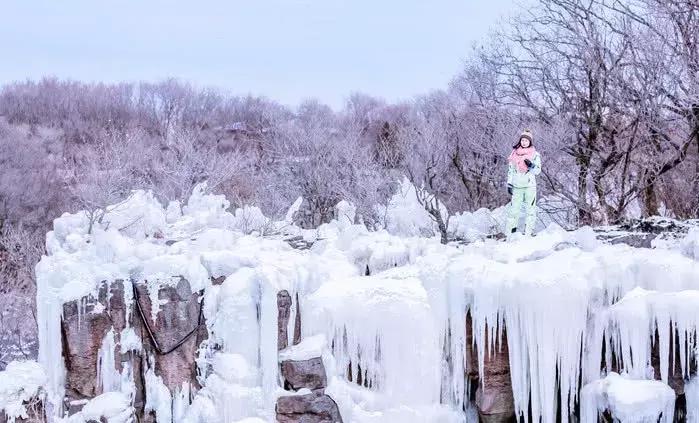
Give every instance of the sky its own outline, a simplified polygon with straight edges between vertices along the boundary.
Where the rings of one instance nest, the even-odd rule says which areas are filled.
[[[0,85],[14,81],[52,76],[84,81],[156,81],[173,76],[201,87],[216,87],[228,93],[262,95],[293,107],[305,99],[314,97],[338,109],[352,92],[361,92],[395,102],[445,87],[461,68],[474,43],[482,40],[514,6],[514,0],[251,0],[168,1],[121,0],[20,0],[4,2],[0,9]]]

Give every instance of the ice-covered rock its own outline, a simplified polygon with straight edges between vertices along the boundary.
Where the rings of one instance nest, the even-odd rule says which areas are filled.
[[[99,284],[97,296],[89,295],[78,300],[68,302],[63,305],[63,318],[61,324],[62,339],[58,341],[64,344],[63,359],[67,369],[65,386],[69,401],[86,399],[117,388],[116,384],[121,377],[116,376],[121,369],[121,363],[115,359],[117,343],[114,338],[114,332],[120,333],[127,325],[126,316],[128,312],[124,300],[124,283],[120,279],[110,283],[104,282]]]
[[[221,423],[300,417],[292,411],[304,407],[322,410],[333,420],[335,403],[344,420],[356,423],[431,422],[461,423],[479,410],[482,419],[514,418],[550,423],[574,419],[581,388],[613,371],[626,372],[636,379],[658,378],[682,393],[675,381],[692,377],[697,323],[699,276],[697,261],[675,248],[644,249],[601,242],[589,227],[570,232],[552,224],[534,237],[518,237],[508,242],[476,237],[468,244],[441,245],[439,238],[418,236],[433,224],[416,205],[393,203],[391,228],[374,231],[353,223],[351,207],[342,203],[343,217],[313,230],[288,231],[312,243],[309,249],[295,249],[280,236],[245,235],[225,200],[198,187],[184,207],[161,205],[142,193],[106,213],[104,223],[92,226],[84,213],[68,214],[57,219],[47,238],[47,254],[37,266],[40,360],[46,371],[50,415],[66,417],[62,403],[67,393],[85,402],[109,390],[127,395],[137,412],[162,422]],[[285,392],[280,362],[306,362],[293,364]],[[325,394],[309,391],[323,385]],[[82,376],[70,374],[79,368]]]
[[[108,423],[130,423],[135,422],[134,409],[131,405],[129,397],[120,392],[107,392],[92,399],[83,406],[81,412],[69,419],[68,423],[77,423],[99,421],[105,421]]]
[[[608,411],[615,420],[624,423],[664,423],[673,421],[675,401],[675,393],[670,387],[660,381],[650,380],[633,380],[613,372],[602,379],[592,382],[584,387],[581,394],[581,423],[594,423],[598,421],[598,415]]]

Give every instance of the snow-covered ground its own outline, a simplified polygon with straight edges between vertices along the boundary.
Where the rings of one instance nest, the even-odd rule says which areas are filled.
[[[673,341],[668,322],[672,321],[682,340],[692,345],[699,320],[699,269],[697,258],[699,236],[693,231],[683,240],[652,250],[599,242],[590,227],[568,232],[552,224],[533,238],[517,237],[507,243],[489,239],[494,214],[484,211],[460,214],[452,222],[470,243],[441,245],[438,237],[420,237],[434,228],[427,215],[403,198],[385,206],[387,230],[371,231],[356,223],[352,206],[344,202],[338,205],[338,219],[315,230],[302,230],[291,225],[291,211],[286,221],[272,222],[253,208],[229,212],[226,198],[207,194],[200,185],[186,204],[162,205],[148,192],[135,192],[127,202],[111,208],[89,234],[90,222],[86,213],[66,214],[56,220],[46,242],[47,254],[37,266],[40,357],[48,381],[44,386],[55,415],[62,397],[65,372],[62,363],[60,321],[63,303],[96,293],[100,281],[122,279],[130,283],[147,283],[152,294],[161,286],[186,277],[193,291],[203,290],[204,312],[210,340],[221,346],[219,351],[202,350],[198,365],[211,370],[190,406],[184,394],[171,395],[152,371],[145,376],[149,407],[180,422],[274,421],[274,402],[281,391],[278,372],[276,295],[282,289],[300,298],[303,346],[285,353],[293,356],[322,355],[328,375],[327,393],[337,402],[345,423],[463,422],[471,418],[464,375],[466,313],[470,309],[482,373],[487,329],[492,349],[506,326],[515,406],[526,422],[529,397],[534,421],[556,422],[557,388],[571,399],[560,404],[565,422],[585,384],[591,393],[582,397],[586,411],[620,410],[625,384],[649,395],[667,385],[632,383],[599,369],[602,353],[617,352],[633,380],[650,378],[650,339],[657,325],[662,349]],[[113,375],[114,401],[96,398],[83,414],[110,416],[116,421],[123,409],[109,409],[116,400],[130,399],[132,385],[126,375]],[[641,422],[666,410],[668,401],[657,401],[627,420]],[[294,249],[284,239],[294,237],[308,241],[309,249]],[[681,365],[687,377],[694,349],[685,349]],[[699,398],[688,396],[688,409],[699,409]],[[212,285],[211,277],[226,277],[222,285]],[[137,344],[139,340],[122,333],[122,338]],[[361,371],[364,384],[356,383]]]

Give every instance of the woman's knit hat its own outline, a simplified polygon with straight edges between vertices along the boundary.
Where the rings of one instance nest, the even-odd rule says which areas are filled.
[[[520,146],[521,139],[524,138],[528,139],[530,141],[530,145],[533,145],[533,136],[532,132],[528,129],[525,129],[521,134],[513,148],[516,148]]]

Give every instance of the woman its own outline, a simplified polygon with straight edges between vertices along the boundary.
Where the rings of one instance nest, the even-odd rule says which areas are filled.
[[[541,171],[541,159],[540,155],[533,146],[533,135],[527,128],[521,135],[517,143],[513,146],[513,150],[509,157],[509,162],[507,182],[507,190],[512,197],[507,227],[509,233],[516,233],[521,210],[524,203],[526,216],[525,235],[532,235],[536,220],[536,177]]]

